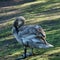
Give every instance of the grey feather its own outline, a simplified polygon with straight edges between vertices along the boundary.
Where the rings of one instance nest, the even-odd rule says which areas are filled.
[[[53,47],[54,46],[48,43],[46,44],[42,41],[42,39],[36,38],[37,35],[37,32],[39,36],[42,36],[43,37],[43,36],[46,36],[45,32],[44,31],[41,26],[38,25],[28,25],[28,26],[26,26],[24,25],[24,22],[21,21],[25,21],[25,18],[24,17],[18,17],[17,20],[14,22],[14,25],[13,25],[13,34],[18,42],[23,45],[27,45],[27,42],[29,47],[31,47],[31,48],[49,48],[49,47]],[[36,30],[41,29],[42,30],[40,34],[39,31]],[[17,21],[18,23],[15,25],[15,23]],[[16,29],[18,30],[18,33],[17,32]],[[21,22],[21,24],[19,22]],[[15,26],[17,26],[15,27]],[[41,34],[41,33],[43,33]],[[15,26],[14,25],[15,25]],[[16,28],[17,27],[17,28]],[[46,42],[47,42],[47,41]]]

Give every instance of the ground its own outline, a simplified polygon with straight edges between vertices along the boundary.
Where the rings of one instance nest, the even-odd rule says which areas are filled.
[[[20,4],[20,2],[15,4],[16,3],[12,4],[8,5],[9,4],[3,5],[5,4],[1,5],[0,6],[1,6],[0,11],[0,60],[14,60],[19,57],[20,57],[20,56],[23,52],[23,48],[21,46],[16,40],[13,35],[11,30],[12,28],[13,23],[16,17],[20,16],[24,16],[26,18],[25,23],[27,25],[34,24],[38,24],[42,26],[46,33],[47,38],[45,39],[50,43],[54,45],[54,46],[53,48],[45,49],[34,49],[34,52],[36,55],[28,57],[29,58],[23,59],[26,60],[60,60],[60,0],[36,0],[30,1],[32,2],[26,0],[26,2]],[[29,48],[28,51],[30,50]]]

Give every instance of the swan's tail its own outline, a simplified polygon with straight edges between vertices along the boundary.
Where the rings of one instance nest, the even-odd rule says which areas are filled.
[[[49,44],[41,44],[40,43],[39,48],[49,48],[54,47],[54,46],[48,43]]]

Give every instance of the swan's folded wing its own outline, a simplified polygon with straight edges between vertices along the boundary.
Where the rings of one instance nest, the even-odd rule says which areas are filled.
[[[38,35],[43,35],[41,36],[46,37],[46,34],[41,26],[37,25],[35,26],[37,27],[35,27]]]
[[[27,44],[28,41],[28,45],[33,48],[49,48],[54,46],[50,44],[46,41],[48,43],[46,44],[40,39],[36,38],[35,39],[36,35],[27,35],[21,38],[22,39],[24,44]]]
[[[49,48],[54,46],[52,45],[47,42],[47,44],[46,44],[41,40],[34,38],[30,41],[32,41],[32,45],[36,48]]]

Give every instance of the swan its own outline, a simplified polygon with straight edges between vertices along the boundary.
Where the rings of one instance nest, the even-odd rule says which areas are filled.
[[[13,21],[13,26],[12,30],[13,34],[16,39],[24,48],[24,58],[26,58],[28,54],[26,53],[27,51],[27,47],[31,48],[32,49],[31,53],[33,54],[33,48],[46,48],[53,47],[53,45],[49,44],[46,40],[46,35],[44,31],[40,25],[26,25],[24,24],[25,20],[26,19],[22,16],[19,17],[18,16],[14,22]]]

